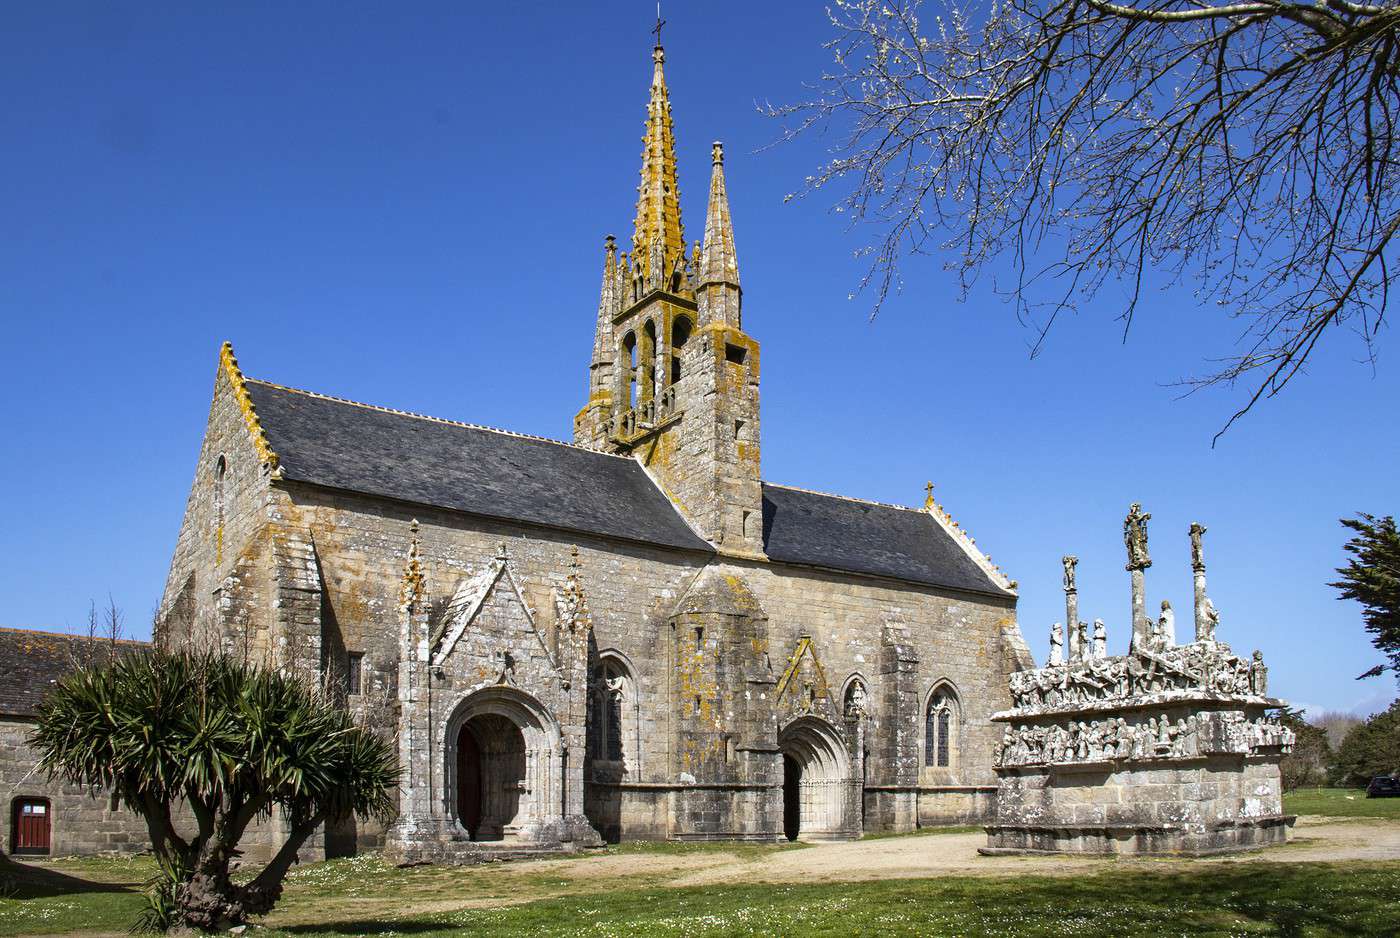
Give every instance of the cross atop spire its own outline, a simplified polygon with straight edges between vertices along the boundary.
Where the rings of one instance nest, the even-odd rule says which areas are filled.
[[[662,19],[661,12],[661,5],[660,0],[657,1],[657,15],[656,24],[652,31],[656,36],[656,48],[660,49],[662,46],[661,31],[666,22]]]

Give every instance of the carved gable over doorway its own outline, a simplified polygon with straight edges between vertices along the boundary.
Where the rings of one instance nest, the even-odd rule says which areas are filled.
[[[777,685],[775,703],[780,726],[800,716],[817,716],[838,726],[838,712],[823,668],[818,658],[810,636],[803,635],[797,641]]]
[[[434,668],[444,668],[474,684],[486,683],[539,689],[550,686],[559,676],[560,666],[511,569],[511,562],[504,550],[482,568],[461,580],[433,633],[431,659]]]

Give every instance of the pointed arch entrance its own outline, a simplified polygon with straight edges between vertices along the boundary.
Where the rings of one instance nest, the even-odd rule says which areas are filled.
[[[813,716],[802,716],[787,724],[779,733],[779,747],[782,751],[784,772],[783,785],[784,832],[788,840],[818,840],[851,839],[857,835],[852,822],[853,790],[851,763],[843,735],[829,721]]]
[[[451,816],[472,841],[529,840],[541,826],[561,819],[564,796],[560,734],[555,719],[535,698],[510,686],[493,686],[470,695],[459,704],[446,724],[444,798]]]

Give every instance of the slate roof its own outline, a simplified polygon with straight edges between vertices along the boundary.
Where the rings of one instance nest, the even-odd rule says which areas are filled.
[[[500,519],[669,547],[714,553],[713,547],[696,533],[637,461],[559,442],[345,401],[247,378],[246,387],[284,479]],[[764,483],[763,488],[763,530],[766,552],[772,560],[859,574],[878,575],[931,586],[1009,596],[928,513]]]
[[[855,500],[765,483],[762,488],[764,549],[771,560],[888,577],[939,587],[1009,596],[927,512]]]
[[[566,444],[337,400],[248,379],[246,386],[283,478],[485,516],[675,548],[712,552],[712,547],[694,532],[638,462]]]
[[[107,639],[97,639],[94,647],[86,636],[46,632],[26,629],[0,628],[0,715],[15,717],[31,717],[37,714],[37,705],[57,680],[93,655],[102,661],[109,651]],[[122,654],[147,650],[149,643],[120,639],[117,645]]]

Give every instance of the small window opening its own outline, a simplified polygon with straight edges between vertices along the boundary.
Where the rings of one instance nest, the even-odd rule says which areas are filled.
[[[655,395],[655,367],[657,339],[657,330],[654,322],[649,320],[643,325],[640,362],[641,370],[641,379],[640,396],[642,400],[651,400]]]
[[[726,344],[725,351],[725,356],[727,361],[732,364],[741,365],[745,364],[747,356],[747,349],[741,346],[730,344]]]
[[[737,441],[740,437],[741,432],[746,422],[742,420],[734,420],[734,436]]]
[[[224,456],[220,455],[217,460],[214,469],[214,491],[213,496],[216,527],[222,528],[224,522],[224,494],[226,470],[226,460]]]
[[[746,539],[750,538],[753,534],[751,528],[753,511],[742,511],[741,526],[742,536]]]
[[[628,362],[625,380],[626,384],[624,397],[630,407],[635,407],[637,402],[637,341],[635,333],[629,332],[623,337],[623,358]]]
[[[704,628],[698,625],[695,629],[695,638],[697,647],[704,641]]]
[[[348,652],[347,657],[346,684],[346,692],[350,695],[358,695],[362,694],[363,678],[363,662],[364,654],[360,652]]]
[[[697,696],[694,699],[694,714],[699,715],[701,711],[701,697]]]

